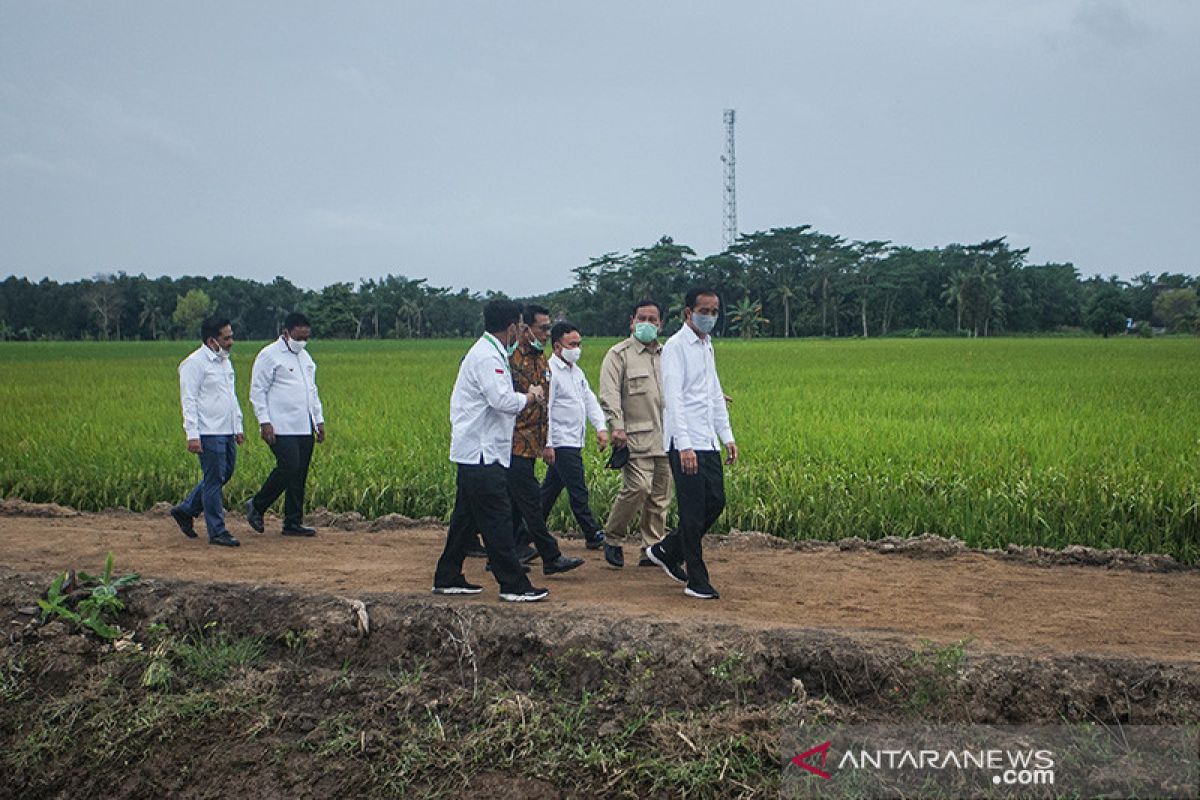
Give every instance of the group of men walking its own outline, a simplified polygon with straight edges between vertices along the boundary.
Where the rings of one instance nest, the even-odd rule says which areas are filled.
[[[282,535],[308,537],[315,535],[315,529],[302,525],[305,487],[314,444],[326,440],[323,411],[316,383],[316,364],[306,350],[311,331],[309,319],[295,312],[286,317],[280,337],[261,349],[252,368],[250,399],[263,437],[275,456],[276,464],[257,494],[245,503],[247,523],[259,534],[265,531],[263,514],[281,495],[285,495]],[[203,477],[182,502],[172,508],[170,513],[185,536],[197,538],[193,521],[203,513],[210,544],[237,548],[241,543],[226,527],[222,496],[223,487],[231,479],[236,466],[237,448],[245,442],[241,409],[235,393],[235,374],[230,358],[235,339],[229,319],[210,318],[201,325],[201,346],[179,364],[180,396],[188,451],[198,455]]]
[[[604,548],[605,561],[621,569],[635,519],[640,514],[640,564],[657,566],[684,586],[687,597],[717,600],[703,557],[702,538],[724,509],[722,444],[731,465],[738,456],[709,336],[719,316],[719,298],[713,290],[695,289],[687,293],[684,326],[663,345],[658,342],[664,315],[660,304],[646,299],[632,309],[629,338],[612,347],[602,363],[599,400],[579,366],[582,335],[569,321],[551,324],[548,309],[495,299],[484,308],[485,332],[462,360],[451,398],[451,460],[457,464],[456,498],[445,547],[434,572],[434,594],[479,594],[483,587],[467,581],[462,564],[482,533],[483,549],[503,600],[521,602],[544,600],[549,590],[533,586],[522,563],[540,555],[546,576],[574,569],[583,561],[563,556],[545,522],[564,487],[588,549]],[[592,515],[581,453],[589,421],[602,451],[608,446],[611,428],[613,452],[609,464],[623,471],[623,487],[602,530]],[[664,529],[673,480],[679,507],[679,526],[668,534]],[[539,453],[548,466],[545,480],[539,486],[533,468]]]
[[[479,551],[498,584],[502,601],[525,602],[543,600],[549,592],[530,583],[527,563],[540,558],[544,576],[571,571],[585,562],[563,554],[545,522],[564,489],[588,549],[603,550],[606,563],[623,569],[626,546],[637,547],[639,566],[658,566],[695,599],[717,599],[703,556],[702,539],[725,507],[723,465],[736,462],[738,455],[709,337],[720,313],[717,292],[701,288],[687,292],[683,326],[668,341],[659,343],[665,315],[662,305],[645,299],[631,309],[629,337],[611,348],[603,360],[598,398],[581,367],[582,334],[566,320],[552,323],[549,309],[494,299],[484,307],[484,332],[462,359],[450,400],[450,460],[456,464],[456,495],[444,549],[434,571],[434,594],[476,594],[483,590],[463,575],[464,559]],[[316,531],[303,525],[304,492],[313,446],[325,439],[324,417],[315,379],[316,365],[305,349],[312,329],[304,315],[290,314],[279,337],[259,352],[252,370],[250,399],[263,437],[276,457],[276,466],[245,507],[247,523],[260,534],[265,530],[263,513],[284,494],[283,535],[312,536]],[[199,456],[202,481],[170,512],[185,535],[196,538],[194,519],[204,513],[210,544],[239,546],[225,525],[221,489],[232,476],[244,435],[230,354],[235,340],[229,320],[211,319],[202,324],[201,346],[178,367],[187,450]],[[603,529],[592,514],[582,455],[589,422],[601,451],[613,446],[608,466],[622,471],[623,485]],[[673,483],[679,511],[678,526],[668,533],[665,527]],[[539,457],[548,467],[541,483],[534,470]]]

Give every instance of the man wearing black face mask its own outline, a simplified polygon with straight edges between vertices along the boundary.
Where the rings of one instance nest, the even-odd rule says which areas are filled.
[[[475,531],[481,531],[494,577],[500,585],[500,599],[513,602],[530,602],[544,599],[549,591],[531,585],[517,557],[513,541],[512,514],[506,471],[511,461],[515,418],[528,404],[544,401],[543,388],[534,385],[526,394],[515,393],[508,360],[518,343],[522,309],[510,300],[491,300],[484,308],[485,333],[471,348],[461,362],[450,402],[451,437],[450,456],[457,469],[455,506],[449,522],[446,545],[436,567],[433,585],[434,594],[478,594],[483,587],[469,583],[461,572],[467,545]]]
[[[325,439],[323,411],[315,379],[316,364],[306,351],[312,326],[305,315],[293,311],[285,319],[281,336],[259,352],[253,365],[250,399],[259,422],[262,437],[276,457],[276,465],[257,494],[246,503],[247,522],[258,534],[264,531],[263,513],[286,491],[282,534],[286,536],[309,537],[315,535],[315,529],[302,525],[305,488],[314,442],[323,443]]]
[[[225,525],[222,490],[233,474],[236,464],[237,446],[244,442],[241,411],[235,393],[235,375],[230,359],[234,338],[229,319],[209,318],[201,326],[202,345],[179,365],[181,404],[188,451],[199,456],[203,476],[184,501],[171,509],[172,517],[186,537],[195,538],[194,521],[203,511],[210,544],[231,547],[239,546],[240,542],[230,534]]]
[[[686,584],[685,595],[699,599],[719,599],[719,593],[712,587],[704,560],[701,540],[723,511],[725,499],[720,443],[724,443],[727,453],[725,464],[735,464],[738,454],[725,403],[725,397],[717,374],[710,335],[719,317],[720,302],[715,290],[696,288],[686,294],[685,325],[663,346],[662,357],[664,447],[668,453],[675,485],[680,525],[661,542],[645,549],[646,556],[677,582]]]

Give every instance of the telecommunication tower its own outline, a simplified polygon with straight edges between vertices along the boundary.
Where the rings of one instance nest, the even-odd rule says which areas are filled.
[[[721,157],[725,165],[724,178],[724,213],[723,240],[726,250],[738,239],[736,188],[735,125],[736,113],[734,109],[725,109],[723,115],[726,131],[726,144],[725,155]]]

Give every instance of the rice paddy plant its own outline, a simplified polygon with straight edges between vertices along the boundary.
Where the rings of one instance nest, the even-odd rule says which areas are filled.
[[[743,460],[726,471],[728,508],[719,526],[761,530],[796,539],[936,534],[959,536],[974,546],[1079,544],[1172,554],[1188,563],[1200,558],[1200,339],[1030,339],[717,342],[718,362]],[[184,452],[175,366],[193,347],[184,341],[151,343],[0,343],[0,494],[94,510],[121,506],[139,510],[163,500],[177,502],[200,475],[196,458]],[[376,516],[393,512],[446,519],[453,501],[454,472],[448,458],[450,388],[467,341],[314,341],[330,440],[315,453],[309,486],[309,505]],[[248,436],[227,494],[229,506],[251,495],[274,463],[258,437],[248,395],[251,362],[261,343],[238,342],[233,354]],[[591,443],[585,453],[594,510],[602,522],[620,486],[619,474],[603,469],[604,456]],[[588,340],[582,363],[595,388],[607,341]],[[564,496],[550,519],[552,530],[575,530]]]

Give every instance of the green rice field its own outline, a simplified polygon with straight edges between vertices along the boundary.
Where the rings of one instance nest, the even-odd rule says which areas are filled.
[[[726,471],[729,505],[720,527],[760,530],[795,539],[937,534],[958,536],[974,546],[993,547],[1014,543],[1061,547],[1073,544],[1167,553],[1191,564],[1200,559],[1200,339],[1119,339],[718,341],[717,357],[743,461]],[[120,506],[140,510],[163,500],[176,502],[199,476],[198,460],[184,450],[175,365],[195,346],[186,342],[148,343],[0,343],[0,494],[94,510]],[[469,341],[315,341],[313,347],[330,439],[314,456],[308,505],[376,516],[391,512],[448,518],[455,474],[448,460],[448,402],[458,363]],[[226,496],[230,507],[252,494],[274,462],[260,439],[247,397],[251,363],[261,343],[238,342],[233,355],[249,436]],[[593,507],[602,521],[619,486],[619,475],[605,470],[593,440],[589,455]],[[587,340],[582,363],[596,389],[600,362],[611,341]],[[553,529],[574,530],[564,496],[550,521]]]

